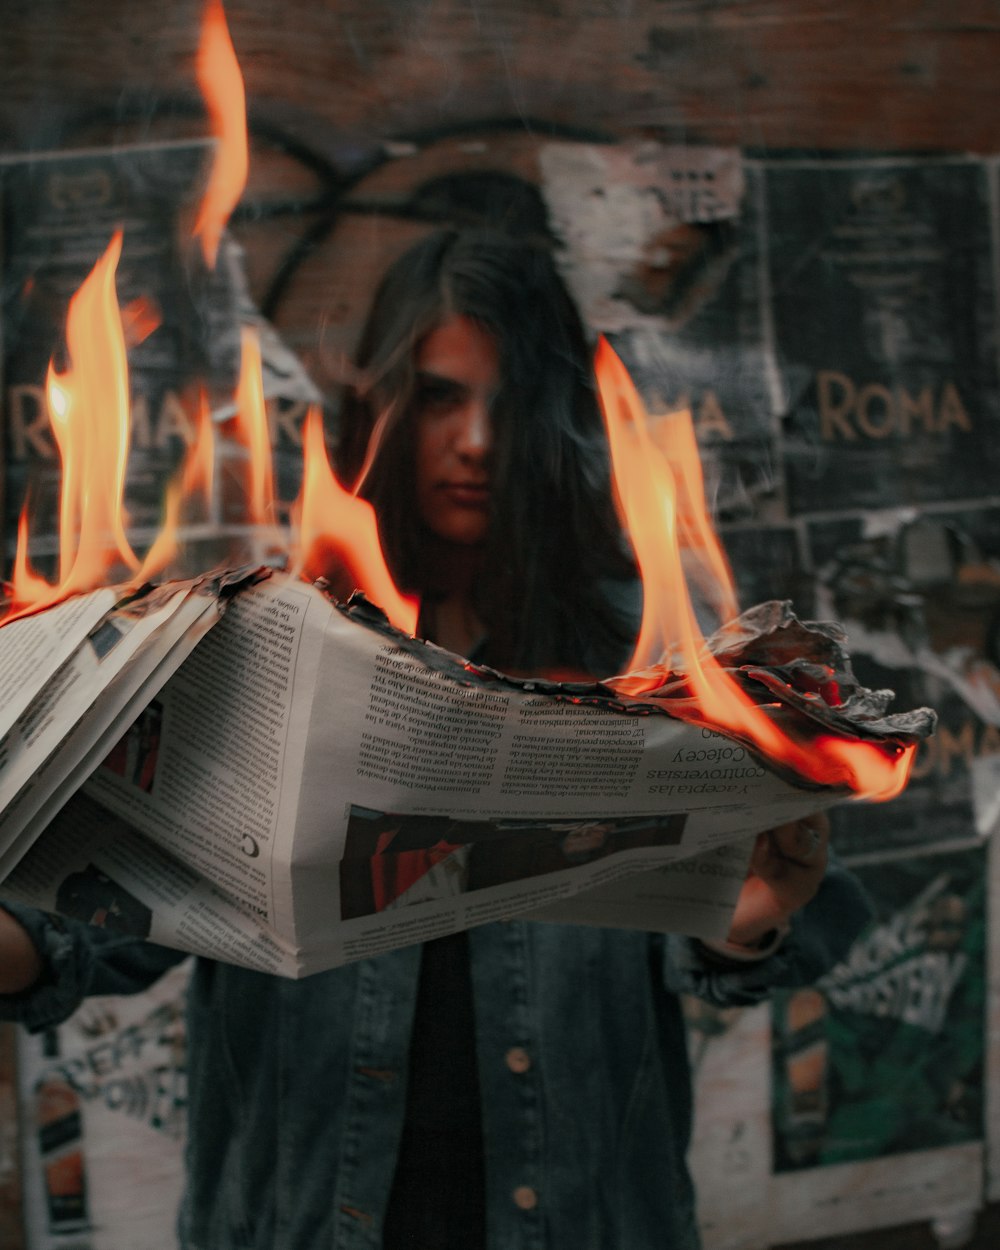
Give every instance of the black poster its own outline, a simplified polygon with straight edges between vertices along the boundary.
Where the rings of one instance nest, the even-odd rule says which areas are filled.
[[[997,782],[1000,777],[1000,507],[983,507],[917,514],[875,527],[860,517],[809,523],[807,531],[820,614],[843,622],[856,675],[866,687],[896,691],[895,708],[930,705],[939,715],[937,733],[920,745],[911,782],[902,796],[887,805],[846,805],[832,814],[839,849],[848,854],[987,836],[1000,816]]]
[[[1000,468],[1000,419],[995,332],[995,302],[988,174],[984,162],[962,159],[885,160],[774,163],[765,166],[769,295],[776,357],[781,377],[780,403],[789,510],[794,514],[980,498],[994,494]]]
[[[10,554],[18,516],[30,483],[34,555],[43,558],[52,551],[60,467],[48,417],[44,386],[50,358],[65,366],[65,320],[70,301],[119,228],[124,239],[115,282],[129,346],[131,444],[125,500],[134,532],[159,526],[164,485],[194,436],[193,384],[200,380],[231,391],[238,355],[222,359],[219,345],[237,346],[235,296],[227,275],[207,276],[190,233],[212,151],[207,142],[182,142],[143,147],[57,153],[0,161],[0,205],[2,212],[2,281],[0,288],[3,360],[3,416],[5,469],[4,546]]]
[[[769,600],[790,600],[794,611],[801,618],[811,617],[811,579],[803,568],[796,531],[789,526],[754,527],[722,529],[720,538],[729,561],[741,610]]]

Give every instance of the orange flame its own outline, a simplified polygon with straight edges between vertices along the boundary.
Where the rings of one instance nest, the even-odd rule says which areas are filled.
[[[59,512],[60,561],[57,584],[51,585],[30,571],[27,556],[27,504],[19,526],[19,541],[12,582],[11,603],[15,609],[36,610],[104,582],[117,567],[135,571],[140,565],[126,537],[123,499],[129,443],[129,392],[126,350],[114,279],[123,241],[119,230],[70,303],[67,322],[68,369],[61,374],[50,364],[46,388],[51,427],[63,465]]]
[[[704,483],[700,455],[689,410],[682,410],[660,418],[652,431],[654,442],[670,466],[677,486],[677,531],[682,550],[693,558],[693,567],[686,570],[693,578],[721,621],[732,620],[738,613],[738,599],[729,563],[710,521],[704,491]]]
[[[207,394],[202,386],[199,391],[199,397],[196,438],[184,466],[182,481],[182,489],[185,495],[201,495],[206,511],[210,510],[214,492],[215,458],[214,428]]]
[[[782,731],[754,701],[738,686],[707,650],[687,589],[681,554],[681,539],[692,542],[701,581],[710,586],[721,610],[735,616],[736,601],[728,566],[706,512],[698,452],[689,414],[675,414],[668,425],[669,441],[652,439],[645,408],[622,362],[602,338],[595,361],[598,388],[608,431],[617,497],[642,578],[644,597],[643,620],[631,667],[650,669],[612,680],[609,685],[636,698],[663,684],[668,663],[656,663],[665,646],[679,660],[697,708],[677,706],[676,714],[741,738],[766,756],[813,782],[848,788],[860,796],[883,800],[896,796],[906,784],[916,748],[885,747],[872,743],[821,735],[799,743]]]
[[[29,536],[28,531],[28,507],[26,502],[19,516],[17,548],[11,585],[13,605],[24,604],[27,611],[33,609],[35,605],[48,607],[51,588],[45,580],[32,572],[28,565],[27,554]],[[0,623],[22,614],[15,611],[5,616]]]
[[[143,343],[162,325],[162,313],[151,298],[140,296],[130,301],[121,311],[124,336],[127,348]]]
[[[331,575],[336,579],[340,570],[346,569],[351,584],[347,588],[360,587],[386,614],[393,625],[411,635],[417,627],[418,600],[400,593],[389,574],[379,542],[374,511],[370,503],[353,495],[341,486],[332,471],[326,452],[321,412],[311,406],[303,428],[304,467],[302,488],[293,512],[293,519],[298,536],[298,551],[294,572],[310,580]]]
[[[221,0],[207,0],[197,61],[197,75],[218,147],[193,232],[201,241],[203,255],[208,268],[214,268],[224,227],[239,200],[246,182],[249,164],[244,84],[230,36]]]
[[[629,668],[643,668],[657,661],[667,645],[676,645],[685,656],[703,640],[688,596],[681,552],[686,546],[697,559],[697,577],[718,600],[720,616],[727,620],[737,614],[737,602],[729,566],[707,515],[700,462],[689,413],[676,413],[664,420],[661,437],[655,441],[650,431],[644,406],[624,365],[604,338],[600,339],[595,359],[595,372],[607,429],[617,496],[643,583],[644,605],[640,631]]]
[[[243,326],[241,330],[241,366],[236,398],[236,412],[235,431],[238,439],[248,451],[249,469],[247,486],[250,520],[257,525],[273,524],[275,517],[274,490],[269,428],[264,395],[261,352],[258,335],[253,327]]]
[[[179,535],[182,512],[201,496],[204,501],[206,513],[210,513],[213,490],[215,453],[214,436],[207,395],[200,389],[196,437],[189,449],[179,472],[169,484],[166,492],[164,521],[156,538],[146,555],[138,575],[139,580],[149,580],[161,573],[177,558],[180,544]]]

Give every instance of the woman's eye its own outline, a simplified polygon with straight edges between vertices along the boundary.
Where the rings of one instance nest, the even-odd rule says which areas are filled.
[[[423,412],[431,413],[448,411],[462,401],[462,389],[455,384],[442,380],[423,380],[418,383],[416,397],[418,409]]]

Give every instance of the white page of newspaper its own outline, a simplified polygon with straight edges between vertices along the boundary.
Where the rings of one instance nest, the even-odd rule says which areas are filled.
[[[526,914],[525,919],[543,921],[656,931],[664,927],[664,917],[669,917],[670,930],[703,939],[724,940],[730,931],[733,912],[746,876],[755,835],[713,849],[586,890],[572,898],[553,903]]]
[[[301,975],[300,961],[251,916],[244,913],[199,874],[111,814],[80,791],[64,807],[0,886],[0,895],[23,904],[58,913],[116,932],[257,970],[291,977]]]
[[[125,631],[124,638],[98,661],[96,652],[83,648],[71,663],[84,673],[84,687],[103,683],[103,689],[88,703],[78,695],[71,705],[78,719],[74,722],[63,705],[62,718],[51,730],[55,745],[46,755],[38,741],[31,742],[34,774],[0,816],[0,837],[7,844],[0,856],[0,881],[12,869],[57,812],[88,777],[219,618],[220,604],[212,592],[197,593],[185,587],[137,620],[128,611],[110,617]]]
[[[513,686],[497,690],[457,682],[401,648],[397,642],[331,609],[326,629],[326,651],[315,688],[294,840],[279,861],[289,874],[274,876],[278,917],[291,907],[294,929],[282,928],[309,960],[340,962],[461,928],[520,914],[713,935],[723,932],[745,870],[747,835],[842,801],[844,794],[791,787],[727,738],[662,715],[642,715],[583,705]],[[425,817],[429,838],[439,838],[436,889],[406,890],[390,904],[360,915],[347,897],[349,879],[381,865],[392,823],[404,829]],[[707,862],[697,889],[691,890],[686,873],[656,873],[657,868],[737,842],[736,856]],[[440,867],[454,842],[468,862],[448,875]],[[380,838],[357,839],[357,828],[366,823],[383,831]],[[562,840],[563,852],[534,854],[540,843]],[[572,839],[583,839],[579,854],[564,849]],[[633,909],[631,886],[642,883]]]
[[[49,609],[18,619],[0,627],[0,739],[7,735],[15,723],[29,707],[67,659],[74,653],[91,631],[113,607],[122,592],[113,588],[104,588],[88,594],[75,596]]]
[[[146,641],[164,626],[187,597],[187,588],[166,596],[159,592],[154,602],[139,601],[126,608],[105,613],[44,686],[37,691],[30,704],[0,741],[0,822],[0,844],[7,834],[6,812],[13,800],[65,737],[69,728],[78,724],[113,679],[131,662]]]
[[[323,627],[333,608],[327,600],[308,584],[274,578],[237,595],[222,620],[158,694],[162,710],[162,736],[154,783],[148,790],[101,767],[85,786],[88,794],[150,837],[283,937],[291,926],[287,916],[276,917],[272,890],[279,829],[294,831],[305,738],[322,653]]]

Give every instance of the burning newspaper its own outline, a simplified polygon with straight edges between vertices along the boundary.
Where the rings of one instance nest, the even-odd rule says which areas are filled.
[[[531,918],[724,936],[755,832],[844,800],[853,788],[846,768],[840,783],[812,783],[735,735],[715,733],[692,708],[687,676],[660,671],[655,688],[633,695],[634,678],[584,686],[514,680],[402,634],[359,597],[344,608],[304,581],[278,575],[241,581],[220,616],[222,586],[212,583],[167,584],[149,595],[149,611],[125,603],[108,612],[109,592],[76,599],[0,630],[0,662],[19,644],[28,660],[4,664],[5,708],[20,686],[21,719],[12,713],[0,763],[0,894],[122,932],[269,972],[297,976],[499,918]],[[865,746],[891,764],[931,730],[933,713],[886,714],[889,696],[858,689],[835,628],[802,625],[780,604],[748,612],[709,644],[767,717],[807,746],[826,737]],[[99,654],[102,634],[125,624],[130,656],[106,679]]]
[[[577,686],[504,678],[412,638],[419,605],[393,585],[372,506],[339,482],[329,463],[319,410],[305,421],[303,479],[292,540],[278,533],[259,348],[245,332],[236,402],[248,519],[256,544],[291,551],[290,572],[261,579],[254,573],[147,585],[175,566],[184,520],[213,514],[214,424],[199,406],[188,456],[166,491],[164,526],[140,557],[127,535],[124,481],[131,427],[125,341],[114,281],[122,238],[118,233],[69,305],[67,368],[48,372],[46,402],[62,451],[58,567],[51,583],[29,561],[32,516],[24,503],[0,651],[0,889],[9,897],[182,949],[293,977],[501,917],[515,916],[724,936],[755,832],[853,796],[886,798],[903,788],[917,740],[931,728],[931,713],[886,717],[886,698],[856,688],[837,632],[802,626],[775,604],[742,616],[706,645],[686,591],[685,555],[721,619],[736,618],[735,591],[708,519],[693,427],[680,413],[651,429],[636,391],[607,343],[599,347],[594,368],[607,424],[615,491],[643,584],[643,616],[630,673],[603,683]],[[312,583],[333,569],[364,590],[387,616],[360,601],[342,609]],[[127,577],[130,591],[94,589]]]

